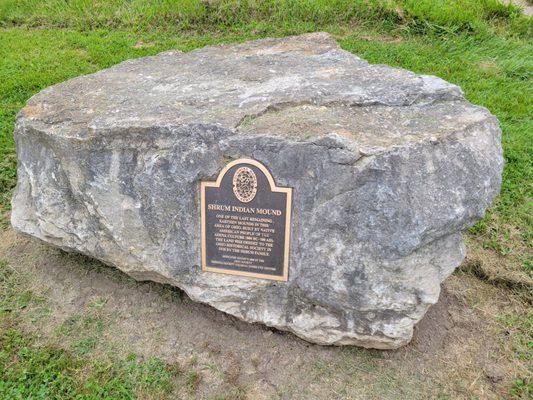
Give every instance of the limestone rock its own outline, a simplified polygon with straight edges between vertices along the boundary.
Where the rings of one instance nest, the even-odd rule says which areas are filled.
[[[187,53],[172,52],[127,61],[108,69],[52,86],[32,97],[17,117],[15,134],[18,158],[18,181],[13,200],[12,224],[16,230],[63,249],[92,256],[139,279],[170,283],[183,289],[190,297],[247,321],[264,323],[320,344],[352,344],[377,348],[395,348],[409,342],[415,324],[438,298],[441,282],[461,263],[465,252],[460,233],[478,220],[499,191],[503,161],[498,122],[486,109],[467,103],[460,88],[440,79],[382,65],[373,65],[340,48],[328,34],[318,33],[280,39],[266,39],[235,45],[208,47]],[[289,282],[279,282],[200,272],[199,181],[214,180],[227,161],[236,158],[254,158],[268,167],[279,185],[294,189]]]

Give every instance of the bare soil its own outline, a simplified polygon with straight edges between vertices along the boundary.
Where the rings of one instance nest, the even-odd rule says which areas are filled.
[[[18,272],[28,275],[31,289],[44,298],[41,308],[28,310],[24,320],[25,329],[37,335],[42,342],[72,349],[88,338],[96,338],[97,344],[90,350],[95,357],[100,353],[134,354],[144,358],[156,356],[200,375],[193,392],[184,390],[183,397],[200,398],[278,399],[394,399],[467,398],[494,399],[506,397],[516,376],[523,376],[522,366],[509,358],[508,332],[496,317],[512,310],[523,310],[525,306],[522,300],[504,289],[495,287],[470,274],[460,272],[453,275],[444,283],[439,302],[431,308],[417,327],[411,344],[395,351],[366,350],[354,347],[330,347],[310,344],[289,333],[280,332],[257,324],[248,324],[205,305],[195,303],[178,289],[150,282],[137,282],[115,269],[83,256],[65,253],[16,234],[11,230],[4,230],[0,235],[0,257]]]

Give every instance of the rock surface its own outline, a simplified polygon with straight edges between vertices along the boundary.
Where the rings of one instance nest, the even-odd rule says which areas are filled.
[[[228,46],[208,47],[188,53],[171,52],[129,61],[91,75],[79,77],[51,87],[34,96],[18,116],[15,131],[18,159],[18,181],[13,200],[12,225],[19,231],[66,250],[80,252],[117,267],[136,278],[169,283],[184,289],[190,297],[247,321],[264,323],[320,344],[351,344],[379,348],[395,348],[409,342],[415,324],[438,298],[441,282],[461,263],[465,252],[460,232],[479,220],[499,189],[503,162],[498,121],[485,109],[466,102],[460,88],[435,77],[369,63],[345,51],[327,34],[318,33],[280,39],[269,39]],[[214,180],[227,161],[236,158],[253,158],[268,166],[278,185],[294,187],[289,282],[279,282],[200,272],[199,181]]]

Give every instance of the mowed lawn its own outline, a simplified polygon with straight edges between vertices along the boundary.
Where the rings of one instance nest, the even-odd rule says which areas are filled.
[[[70,1],[0,0],[0,232],[9,230],[10,199],[16,180],[16,161],[13,134],[15,115],[32,95],[49,86],[73,77],[94,72],[130,58],[152,55],[171,49],[187,51],[207,45],[242,41],[270,36],[282,36],[320,30],[327,31],[335,36],[343,48],[370,61],[405,68],[420,73],[436,75],[461,87],[469,101],[488,108],[500,120],[505,163],[502,193],[484,218],[466,234],[469,256],[457,274],[492,285],[505,296],[510,296],[523,305],[510,313],[493,315],[494,322],[503,326],[502,341],[512,342],[502,350],[502,356],[516,364],[516,369],[498,385],[498,395],[528,399],[533,393],[530,364],[533,351],[533,314],[530,310],[533,276],[532,254],[533,228],[533,87],[532,83],[533,61],[532,21],[517,8],[492,0],[407,0],[387,1],[301,0],[236,1],[161,0],[156,2],[115,0],[105,1]],[[100,357],[90,351],[97,345],[89,340],[68,349],[39,340],[25,330],[26,309],[46,303],[46,295],[37,295],[23,284],[25,278],[0,254],[0,398],[85,398],[173,398],[179,392],[194,399],[199,378],[194,369],[168,363],[158,358],[139,360],[134,353],[124,358]],[[223,393],[218,398],[248,398],[245,389]],[[456,398],[452,389],[443,385],[442,398]]]

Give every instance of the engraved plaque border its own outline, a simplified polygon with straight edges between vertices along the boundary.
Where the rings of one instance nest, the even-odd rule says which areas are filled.
[[[268,169],[261,163],[253,159],[241,158],[228,163],[219,173],[216,181],[200,181],[200,188],[201,242],[201,265],[202,271],[265,279],[279,281],[288,281],[290,246],[291,221],[292,203],[292,188],[288,187],[278,187]],[[243,271],[238,271],[216,267],[207,266],[206,241],[206,232],[205,187],[212,187],[219,188],[226,173],[233,167],[240,164],[247,164],[252,165],[259,169],[266,177],[270,186],[270,192],[286,193],[286,214],[284,234],[284,250],[283,275],[280,276]]]

